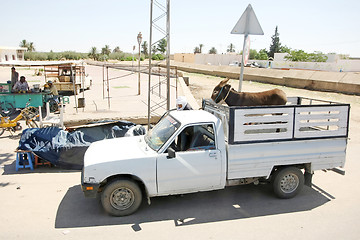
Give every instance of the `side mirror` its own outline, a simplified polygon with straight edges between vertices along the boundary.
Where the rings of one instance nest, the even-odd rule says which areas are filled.
[[[175,150],[173,148],[169,147],[167,150],[168,154],[167,159],[175,158],[176,156]]]

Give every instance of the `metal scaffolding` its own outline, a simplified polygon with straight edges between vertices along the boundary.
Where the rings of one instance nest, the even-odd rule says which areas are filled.
[[[151,0],[150,13],[150,29],[149,52],[149,69],[148,92],[148,129],[150,129],[150,121],[151,115],[154,111],[154,108],[151,107],[151,96],[153,87],[151,86],[152,70],[152,50],[155,45],[162,40],[166,39],[167,44],[166,57],[166,69],[167,67],[166,76],[166,99],[156,105],[155,108],[156,109],[165,105],[166,103],[166,110],[170,110],[170,47],[170,0],[165,0],[161,1],[157,0]],[[158,38],[158,40],[153,43],[153,29],[157,30],[160,35]]]

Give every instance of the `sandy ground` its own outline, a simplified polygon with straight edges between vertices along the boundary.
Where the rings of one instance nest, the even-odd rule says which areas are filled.
[[[148,74],[140,74],[140,95],[138,95],[138,74],[135,72],[109,68],[108,72],[101,67],[87,65],[86,72],[92,78],[93,82],[90,90],[87,90],[75,96],[72,94],[65,94],[70,98],[70,103],[66,104],[64,118],[64,122],[68,125],[74,125],[81,121],[87,121],[103,119],[119,119],[133,121],[140,119],[147,119],[148,87]],[[38,68],[22,68],[18,67],[19,76],[25,76],[31,89],[33,84],[40,84],[42,87],[45,83],[45,77],[33,75]],[[159,98],[158,95],[152,94],[151,99],[152,108],[154,108],[154,115],[162,115],[166,107],[166,103],[163,98]],[[171,95],[170,104],[171,108],[175,108],[176,90],[176,82],[172,77],[171,86]],[[10,77],[10,68],[0,68],[0,82],[6,82]],[[160,87],[153,87],[153,93],[160,93],[161,97],[166,97],[166,91],[165,84]],[[159,80],[163,81],[164,77],[153,76],[151,86],[158,84]],[[85,98],[85,108],[76,108],[80,98]],[[179,95],[183,91],[179,88]],[[108,75],[109,81],[106,81]],[[155,107],[158,103],[159,107]],[[136,64],[133,68],[136,69]]]
[[[360,118],[359,113],[360,101],[359,97],[340,94],[309,91],[278,86],[290,96],[301,96],[334,101],[351,104],[350,134],[347,152],[346,175],[342,176],[332,172],[317,172],[313,178],[314,188],[306,188],[295,198],[288,200],[275,199],[268,186],[241,186],[213,192],[190,194],[180,197],[167,197],[153,198],[150,207],[145,202],[134,215],[121,218],[110,217],[102,210],[98,199],[85,199],[80,188],[80,172],[43,167],[34,171],[22,170],[15,172],[15,151],[20,135],[10,136],[7,131],[0,139],[0,239],[112,239],[116,236],[125,239],[205,239],[321,239],[360,239],[360,230],[357,224],[360,220],[360,210],[358,206],[360,199],[360,189],[356,184],[360,171],[360,164],[358,160],[360,153]],[[221,79],[197,74],[184,74],[190,78],[190,89],[199,104],[202,98],[209,98],[213,88]],[[119,88],[112,88],[112,96],[120,101],[125,101],[136,94],[137,89],[122,87],[131,85],[125,81],[118,83]],[[271,89],[276,86],[251,82],[244,82],[243,91],[258,91]],[[106,102],[100,104],[102,93],[90,91],[84,93],[98,95],[99,105],[106,112]],[[134,100],[130,107],[142,110],[141,101]],[[94,114],[103,114],[86,108],[85,111],[90,117]],[[238,81],[231,80],[232,87],[237,88]],[[114,110],[113,117],[117,117],[122,110]],[[71,115],[73,110],[69,111],[67,106],[66,113],[75,118],[76,114]],[[101,86],[102,81],[96,80],[96,84]],[[7,74],[0,72],[0,77]],[[119,91],[116,95],[115,89]]]

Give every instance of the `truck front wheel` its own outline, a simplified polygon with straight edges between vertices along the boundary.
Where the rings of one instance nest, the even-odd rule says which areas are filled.
[[[101,200],[103,207],[108,214],[115,216],[124,216],[129,215],[135,212],[139,207],[142,201],[142,194],[141,190],[138,185],[134,182],[130,180],[124,179],[116,180],[107,185],[102,193]]]
[[[298,194],[301,190],[304,184],[304,176],[300,169],[296,167],[288,167],[279,170],[275,172],[273,184],[273,189],[275,194],[280,198],[286,199],[291,198]]]

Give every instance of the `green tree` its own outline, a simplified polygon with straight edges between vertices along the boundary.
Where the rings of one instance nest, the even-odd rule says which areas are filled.
[[[141,53],[145,55],[145,57],[148,57],[149,54],[148,49],[148,45],[147,41],[144,41],[142,45],[141,44],[142,49]]]
[[[328,57],[323,54],[323,53],[319,51],[315,51],[314,53],[310,53],[309,56],[309,60],[312,62],[325,62],[327,61]]]
[[[96,47],[92,47],[88,55],[89,57],[95,59],[93,60],[98,60],[98,56],[97,49]]]
[[[260,60],[268,60],[268,55],[266,49],[261,49],[255,57],[255,59]]]
[[[204,44],[199,44],[199,49],[201,54],[202,53],[202,49],[204,46]]]
[[[285,56],[285,59],[288,60],[296,62],[327,62],[325,61],[329,58],[322,53],[323,52],[306,53],[305,51],[301,50],[291,50],[289,55]]]
[[[28,48],[28,43],[25,39],[21,41],[19,45],[21,47]]]
[[[157,54],[152,55],[152,60],[164,60],[165,59],[165,55],[164,57],[161,53]]]
[[[98,57],[98,60],[101,61],[107,61],[109,59],[108,55],[102,54],[101,53]]]
[[[152,50],[152,55],[154,55],[158,52],[158,48],[154,45],[153,44],[152,48],[151,52]]]
[[[217,51],[215,47],[213,47],[209,50],[209,54],[217,54]]]
[[[51,50],[50,51],[48,55],[47,60],[52,61],[53,60],[57,60],[57,57],[55,53]]]
[[[19,45],[21,47],[28,48],[26,49],[30,52],[34,52],[35,51],[35,47],[33,42],[26,42],[28,41],[24,39],[24,40],[21,41]]]
[[[31,52],[35,52],[36,50],[33,42],[29,42],[31,43],[28,43],[28,51]]]
[[[279,50],[280,53],[290,53],[291,49],[289,47],[285,46],[281,46]]]
[[[227,52],[231,52],[229,53],[235,52],[235,47],[231,42],[227,49]]]
[[[289,55],[288,55],[284,57],[286,60],[303,62],[307,62],[308,60],[308,55],[305,51],[301,50],[291,50]]]
[[[102,48],[101,53],[101,54],[106,55],[108,56],[111,52],[111,50],[109,46],[110,45],[104,45],[106,46]]]
[[[200,47],[196,46],[194,49],[194,53],[201,53]]]
[[[258,54],[257,50],[253,49],[250,49],[249,55],[249,59],[256,59],[256,57]]]
[[[157,49],[160,53],[164,53],[166,52],[167,44],[167,40],[164,38],[162,39],[158,42]]]
[[[117,46],[113,49],[113,53],[120,53],[123,51],[121,51],[119,46]]]
[[[275,34],[271,37],[272,41],[271,42],[269,51],[268,56],[274,58],[274,54],[280,52],[281,46],[278,30],[278,26],[276,26],[275,30]]]

